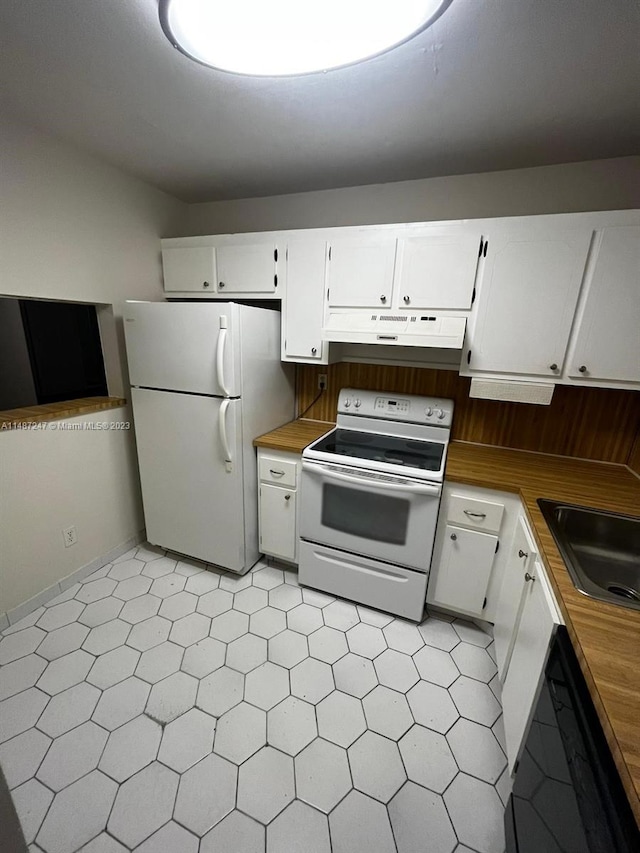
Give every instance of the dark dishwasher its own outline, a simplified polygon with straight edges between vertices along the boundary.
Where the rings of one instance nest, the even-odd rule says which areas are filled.
[[[545,670],[543,686],[523,753],[517,767],[513,790],[505,812],[506,853],[639,853],[640,835],[566,629],[560,625]]]

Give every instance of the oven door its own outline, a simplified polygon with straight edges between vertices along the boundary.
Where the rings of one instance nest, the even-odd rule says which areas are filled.
[[[426,572],[430,568],[441,489],[439,484],[426,482],[348,467],[303,460],[301,493],[300,534],[302,539]]]

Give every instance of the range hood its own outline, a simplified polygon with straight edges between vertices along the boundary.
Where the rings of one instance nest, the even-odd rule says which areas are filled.
[[[466,317],[440,315],[432,313],[404,312],[400,314],[368,313],[361,310],[356,312],[330,313],[323,329],[323,338],[330,342],[355,343],[400,346],[430,347],[462,350],[466,323]]]

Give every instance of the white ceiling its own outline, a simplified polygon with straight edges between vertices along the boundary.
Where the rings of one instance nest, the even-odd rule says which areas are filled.
[[[6,108],[187,202],[257,196],[629,155],[640,153],[640,2],[625,0],[456,0],[431,29],[390,53],[354,67],[299,78],[265,79],[233,76],[198,65],[169,46],[157,21],[157,0],[2,0],[0,7],[0,70]]]

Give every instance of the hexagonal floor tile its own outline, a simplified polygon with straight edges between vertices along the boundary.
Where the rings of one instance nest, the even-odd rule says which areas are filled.
[[[68,601],[49,608],[45,612],[38,621],[37,626],[42,629],[48,631],[54,630],[77,620],[84,609],[84,603],[77,601]]]
[[[0,701],[16,694],[34,685],[48,664],[44,659],[35,654],[30,654],[0,668]]]
[[[37,683],[37,687],[47,693],[54,695],[76,684],[85,679],[95,659],[93,656],[82,650],[76,650],[51,662],[44,671]]]
[[[119,582],[113,592],[113,596],[121,599],[124,601],[129,601],[143,595],[148,593],[152,583],[151,579],[141,575],[137,575]]]
[[[475,624],[469,621],[462,619],[455,619],[451,625],[462,641],[485,648],[492,642],[492,637]]]
[[[329,664],[333,664],[342,657],[349,651],[344,632],[325,626],[312,633],[308,638],[310,655]]]
[[[210,631],[210,635],[215,638],[228,643],[248,632],[249,616],[238,611],[230,610],[212,619]]]
[[[51,738],[34,728],[31,728],[0,746],[0,763],[9,789],[14,789],[34,776],[47,752],[52,742]]]
[[[149,562],[165,556],[165,550],[155,545],[153,545],[147,542],[137,548],[135,555],[135,558],[145,562]]]
[[[369,853],[396,853],[396,849],[387,810],[382,804],[359,792],[354,790],[343,800],[331,814],[329,819],[333,853],[352,853],[357,850]]]
[[[315,711],[313,706],[293,696],[289,696],[267,713],[267,740],[270,745],[290,755],[294,756],[318,736]]]
[[[159,760],[181,774],[202,759],[212,751],[216,724],[215,718],[197,708],[193,708],[165,726],[158,756]]]
[[[98,657],[86,677],[88,682],[102,689],[108,688],[127,678],[132,675],[141,656],[140,652],[127,646],[123,646]]]
[[[415,623],[408,622],[402,619],[397,618],[382,629],[388,646],[392,649],[407,654],[412,655],[424,645],[424,641]]]
[[[162,600],[159,612],[159,615],[172,621],[186,616],[194,612],[198,601],[198,597],[190,592],[182,591]]]
[[[425,839],[429,838],[429,849],[436,853],[450,853],[456,848],[457,840],[445,807],[441,797],[409,781],[403,787],[389,803],[388,810],[397,847],[398,853],[414,853],[424,846]]]
[[[56,793],[96,768],[107,740],[108,734],[104,729],[92,722],[87,722],[57,738],[53,743],[37,773],[37,779]]]
[[[124,644],[132,628],[130,624],[122,620],[115,619],[99,626],[92,628],[82,645],[83,649],[94,655],[100,655],[105,653]]]
[[[142,653],[135,671],[136,676],[152,684],[165,678],[180,669],[184,651],[182,647],[170,642],[165,642]]]
[[[175,573],[171,573],[154,580],[149,590],[151,594],[163,599],[182,591],[186,584],[187,579],[183,576]]]
[[[35,779],[31,779],[12,791],[11,798],[15,807],[26,843],[30,845],[34,840],[36,835],[54,797],[53,793]],[[29,848],[36,852],[40,850],[33,845]]]
[[[224,572],[220,578],[220,588],[235,593],[237,593],[252,585],[252,573],[241,575],[231,572]]]
[[[362,698],[372,690],[378,683],[375,671],[371,661],[350,652],[333,665],[333,672],[336,688],[358,698]]]
[[[181,574],[186,577],[191,577],[206,571],[206,563],[193,559],[182,558],[178,560],[175,570],[178,574]]]
[[[381,629],[364,623],[359,623],[349,630],[346,635],[350,651],[363,657],[371,659],[375,658],[387,648],[385,637]]]
[[[443,734],[447,732],[458,718],[459,714],[447,690],[443,688],[425,681],[420,681],[407,693],[407,698],[416,722]]]
[[[271,566],[264,566],[256,570],[252,574],[252,582],[254,586],[268,591],[280,585],[284,584],[284,575],[283,571]]]
[[[379,684],[363,700],[363,707],[368,727],[373,731],[397,741],[413,724],[413,718],[408,703],[404,695]]]
[[[291,668],[309,656],[307,638],[303,635],[291,630],[287,629],[268,641],[268,656],[270,661],[287,668]]]
[[[264,639],[251,634],[245,634],[229,644],[227,649],[226,664],[230,667],[244,673],[246,673],[266,662],[267,658],[267,641]]]
[[[201,708],[214,716],[219,717],[223,714],[242,701],[244,688],[244,676],[240,673],[227,667],[221,667],[200,681],[196,702],[197,707]]]
[[[89,628],[77,622],[75,622],[54,630],[48,633],[45,638],[39,646],[37,651],[40,656],[50,661],[63,656],[81,647],[86,638],[89,633]]]
[[[180,823],[199,836],[204,835],[234,809],[237,783],[237,767],[215,754],[210,754],[181,775],[175,807],[175,819]],[[182,848],[170,848],[176,850]]]
[[[314,704],[320,701],[332,691],[335,687],[331,666],[313,658],[308,658],[290,670],[291,694]]]
[[[150,685],[136,677],[131,677],[104,691],[97,705],[93,715],[93,720],[110,731],[115,729],[142,713],[144,709],[150,690]]]
[[[357,605],[358,614],[362,622],[378,627],[383,628],[388,624],[393,621],[394,617],[390,614],[386,613],[359,605]]]
[[[108,823],[108,832],[130,848],[136,846],[171,819],[179,780],[178,774],[156,761],[137,773],[121,785],[118,791]]]
[[[222,853],[222,851],[242,851],[242,853],[265,853],[265,830],[259,823],[238,811],[233,811],[208,833],[202,838],[200,846],[200,853]]]
[[[413,661],[409,656],[394,650],[387,649],[375,659],[374,666],[380,683],[392,689],[405,693],[420,679]]]
[[[181,669],[189,674],[198,678],[202,678],[224,665],[226,650],[226,645],[218,640],[209,637],[203,639],[184,650],[184,656],[182,660]]]
[[[268,823],[288,805],[295,797],[293,758],[269,746],[265,746],[240,767],[238,781],[237,808],[264,823]]]
[[[288,628],[300,634],[308,635],[324,625],[321,609],[309,604],[303,603],[288,611],[286,615],[287,623]]]
[[[272,637],[284,630],[287,626],[287,614],[280,610],[271,607],[267,607],[251,615],[249,623],[249,629],[251,633],[267,639]]]
[[[111,620],[117,618],[124,606],[124,602],[117,598],[110,596],[89,604],[78,618],[79,622],[91,628],[95,627]]]
[[[300,589],[294,586],[282,583],[282,585],[274,588],[269,591],[269,605],[276,608],[284,611],[288,611],[302,603],[302,595]]]
[[[117,784],[99,771],[94,770],[56,795],[37,836],[37,845],[49,853],[67,853],[71,850],[77,850],[97,835],[105,828],[118,788]]]
[[[0,719],[2,719],[2,727],[0,731],[0,742],[4,742],[34,726],[50,698],[38,689],[33,687],[7,699],[0,703]]]
[[[412,657],[422,679],[447,688],[458,678],[459,672],[452,658],[450,653],[441,650],[429,645],[425,645]]]
[[[157,579],[174,572],[177,562],[176,560],[168,557],[161,557],[147,563],[142,571],[142,574],[153,579]]]
[[[490,656],[485,648],[465,642],[461,642],[452,652],[451,655],[461,673],[466,676],[488,683],[493,678],[497,671],[496,664]]]
[[[500,715],[502,711],[501,707],[490,688],[485,684],[465,676],[460,676],[454,684],[449,688],[449,692],[461,716],[487,726],[493,725]]]
[[[323,618],[326,625],[339,630],[345,632],[360,622],[360,620],[356,606],[349,602],[342,600],[337,600],[327,605],[323,610]]]
[[[119,615],[119,618],[132,624],[136,624],[144,621],[156,615],[162,602],[161,599],[149,594],[144,594],[127,601],[124,605]]]
[[[399,742],[399,746],[406,770],[409,779],[437,793],[443,793],[458,772],[458,768],[446,739],[443,735],[416,724]]]
[[[111,733],[105,749],[98,765],[100,770],[118,782],[122,783],[156,759],[162,735],[162,729],[160,725],[144,715],[140,715]]]
[[[406,775],[397,745],[391,741],[371,731],[367,731],[350,747],[348,751],[354,787],[362,792],[386,804],[406,781]]]
[[[492,853],[497,850],[503,850],[505,845],[503,821],[504,808],[493,786],[460,772],[443,796],[445,803],[459,841],[482,853]]]
[[[322,609],[335,601],[335,597],[323,592],[314,589],[302,587],[303,602]]]
[[[206,570],[188,578],[185,585],[185,590],[199,596],[204,596],[219,587],[220,573]]]
[[[492,731],[484,726],[461,717],[448,732],[447,739],[458,765],[463,772],[481,779],[491,784],[495,784],[506,766],[506,758]]]
[[[145,713],[153,719],[163,724],[174,720],[194,705],[198,688],[198,681],[184,672],[176,672],[166,678],[153,685],[146,704]]]
[[[264,710],[269,710],[277,704],[289,694],[289,674],[287,670],[272,663],[268,662],[247,674],[245,684],[245,700]]]
[[[90,581],[82,585],[82,586],[75,596],[76,600],[85,604],[89,604],[112,595],[117,585],[117,581],[106,577],[99,579]]]
[[[227,591],[216,588],[200,596],[197,606],[197,611],[209,617],[214,618],[231,609],[233,604],[233,594]]]
[[[189,646],[208,636],[210,627],[210,618],[196,612],[175,621],[169,635],[171,641],[185,647]]]
[[[296,787],[298,798],[326,813],[330,812],[352,787],[352,782],[346,750],[318,737],[295,758]]]
[[[245,702],[241,702],[218,719],[215,736],[214,751],[223,757],[239,765],[264,746],[267,742],[266,731],[266,713]]]
[[[248,614],[252,614],[268,605],[268,595],[266,591],[256,587],[249,587],[236,593],[233,605],[234,609],[239,610]]]
[[[140,574],[145,566],[144,562],[133,558],[114,564],[108,573],[108,577],[117,581],[123,581]]]
[[[45,631],[35,627],[29,627],[14,634],[7,636],[0,640],[0,665],[4,665],[33,653],[44,639],[46,635]],[[50,612],[45,610],[43,618]]]
[[[367,725],[360,700],[337,690],[330,694],[318,704],[316,710],[319,735],[323,738],[345,748],[351,745],[366,729]]]
[[[267,847],[268,853],[291,853],[291,851],[304,851],[304,853],[331,853],[331,847],[329,834],[328,821],[326,816],[299,800],[296,800],[274,819],[267,829]]]
[[[84,681],[58,694],[52,698],[37,723],[39,729],[52,737],[58,737],[68,731],[89,720],[101,695],[101,690]]]
[[[128,645],[142,652],[155,646],[167,640],[173,623],[168,620],[158,616],[154,616],[136,624],[132,629],[126,641]]]
[[[152,835],[136,849],[136,853],[173,853],[178,850],[182,853],[198,853],[199,841],[197,837],[174,821],[170,821]]]
[[[445,619],[434,616],[429,616],[417,627],[425,643],[443,651],[449,652],[460,642],[460,638],[453,628],[450,622]]]

